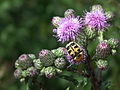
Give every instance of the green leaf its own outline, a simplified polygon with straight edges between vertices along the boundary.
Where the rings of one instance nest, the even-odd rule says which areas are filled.
[[[67,87],[66,90],[70,90],[70,87]]]

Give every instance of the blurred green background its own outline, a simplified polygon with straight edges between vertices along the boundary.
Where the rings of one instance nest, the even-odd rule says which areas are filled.
[[[38,52],[43,48],[52,49],[61,46],[61,44],[53,37],[53,33],[52,31],[53,27],[51,23],[51,20],[53,16],[63,16],[65,10],[69,8],[73,8],[77,13],[78,15],[83,16],[85,10],[89,10],[90,7],[95,4],[101,4],[106,11],[107,11],[111,10],[114,14],[115,15],[113,19],[112,25],[110,28],[109,32],[105,34],[105,38],[115,37],[120,39],[120,0],[0,0],[0,90],[26,90],[25,85],[20,83],[19,81],[14,79],[13,73],[15,69],[14,67],[14,63],[18,56],[24,53],[33,53],[37,55]],[[105,75],[104,79],[108,79],[112,81],[112,85],[114,90],[119,90],[120,88],[120,47],[117,54],[113,57],[109,57],[109,62],[110,66],[108,71],[105,74]],[[66,87],[67,89],[67,85],[71,83],[64,80],[64,81],[60,79],[49,80],[45,79],[45,85],[47,89],[48,90],[65,90]],[[90,44],[91,48],[95,46],[93,42],[92,44]],[[92,48],[91,51],[92,53]]]

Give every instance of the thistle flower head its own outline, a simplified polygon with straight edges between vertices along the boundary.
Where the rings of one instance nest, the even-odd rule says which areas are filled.
[[[33,54],[31,58],[30,56],[29,58],[30,54],[23,54],[21,55],[20,55],[18,59],[15,63],[16,67],[20,67],[22,69],[26,69],[31,66],[32,66],[33,56]]]
[[[108,41],[109,44],[111,48],[117,48],[119,45],[119,40],[116,38],[110,38]]]
[[[53,49],[52,51],[55,55],[59,57],[64,56],[65,52],[64,54],[64,50],[65,48],[64,47],[60,47],[56,49]]]
[[[15,78],[20,79],[22,76],[22,70],[19,68],[15,70],[14,73]]]
[[[44,66],[49,66],[53,64],[56,56],[55,56],[53,52],[52,54],[52,51],[44,49],[40,51],[39,54],[40,61],[42,62]]]
[[[57,58],[54,63],[57,68],[61,68],[60,69],[65,67],[66,63],[66,62],[64,58]]]
[[[43,67],[43,65],[41,61],[39,60],[41,59],[34,59],[33,64],[34,62],[34,66],[36,69],[40,69],[40,71]]]
[[[63,43],[66,41],[74,40],[75,39],[77,35],[81,30],[80,30],[82,26],[80,17],[76,17],[73,15],[69,15],[69,16],[62,18],[59,23],[59,27],[56,29],[54,29],[54,31],[57,35],[56,36],[59,40],[60,41]]]
[[[108,56],[109,54],[110,56],[110,52],[111,50],[109,44],[105,41],[101,41],[97,46],[96,51],[96,55],[100,58],[104,58]]]
[[[104,28],[108,26],[110,24],[107,23],[107,19],[105,15],[105,13],[98,9],[88,12],[86,12],[84,19],[84,24],[91,27],[91,28],[95,28],[99,30]]]
[[[47,78],[51,78],[55,76],[56,72],[55,68],[53,67],[48,67],[46,68],[45,69],[45,75]]]
[[[101,59],[97,61],[96,64],[98,68],[102,70],[106,70],[108,66],[108,62],[105,60],[101,60]]]
[[[108,46],[107,42],[103,41],[104,42],[100,42],[100,44],[98,46],[99,48],[104,49],[108,47]]]
[[[37,69],[35,67],[31,67],[27,69],[27,75],[32,77],[36,75],[37,73]]]

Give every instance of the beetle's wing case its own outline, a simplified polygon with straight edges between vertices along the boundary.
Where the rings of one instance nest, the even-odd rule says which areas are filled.
[[[67,44],[66,47],[67,51],[70,56],[75,57],[75,53],[73,48],[72,45],[74,42],[71,42]]]

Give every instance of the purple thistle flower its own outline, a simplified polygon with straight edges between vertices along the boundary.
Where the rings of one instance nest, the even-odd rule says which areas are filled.
[[[60,20],[59,25],[57,29],[53,29],[53,32],[57,34],[56,36],[59,40],[60,41],[63,43],[66,41],[74,40],[76,37],[76,36],[80,31],[80,29],[82,26],[80,17],[77,16],[76,18],[74,15],[70,15],[68,16],[67,16],[61,19],[61,22]]]
[[[104,49],[108,47],[108,44],[107,43],[103,41],[104,42],[100,42],[100,44],[98,46],[99,48]]]
[[[81,50],[82,52],[83,50],[83,54],[81,59],[79,60],[75,60],[68,54],[66,50],[64,50],[66,54],[66,57],[69,63],[70,62],[72,64],[79,64],[85,61],[87,56],[87,54],[83,46],[79,45],[79,46]]]
[[[107,23],[107,18],[105,14],[105,13],[98,9],[98,10],[91,11],[86,13],[84,19],[84,24],[91,27],[92,28],[97,28],[99,30],[104,28],[110,25]]]

